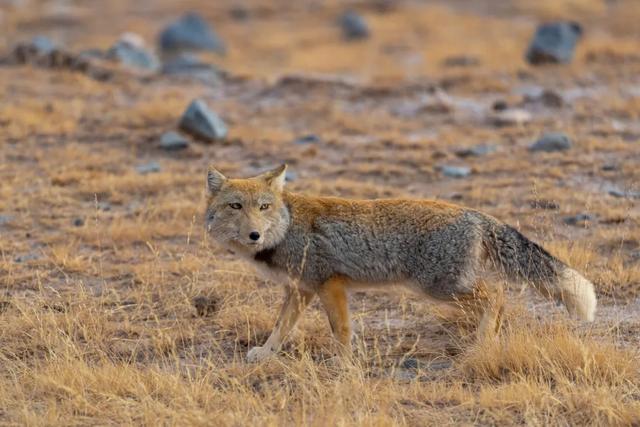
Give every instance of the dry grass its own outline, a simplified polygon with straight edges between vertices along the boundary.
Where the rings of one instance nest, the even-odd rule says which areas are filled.
[[[229,42],[229,56],[210,58],[239,79],[222,80],[220,86],[158,77],[145,81],[118,75],[104,83],[68,70],[0,66],[0,306],[0,424],[5,425],[592,425],[640,425],[640,212],[637,198],[610,196],[610,187],[640,191],[637,77],[640,65],[634,55],[640,10],[635,1],[555,1],[401,2],[386,13],[370,2],[348,3],[365,14],[373,29],[372,40],[345,44],[332,24],[345,4],[333,1],[312,4],[255,0],[246,3],[251,19],[243,24],[228,18],[231,4],[193,0],[183,7],[201,10]],[[298,176],[287,185],[293,190],[351,197],[430,197],[479,208],[516,226],[595,282],[600,303],[596,322],[589,326],[570,320],[562,310],[527,292],[509,291],[505,325],[497,340],[474,342],[474,317],[406,295],[355,294],[350,298],[359,352],[353,363],[338,364],[330,358],[330,328],[318,304],[312,305],[280,356],[260,365],[245,364],[246,351],[266,340],[281,302],[281,289],[206,240],[202,224],[204,171],[211,162],[230,175],[248,175],[285,160]],[[137,31],[149,41],[163,23],[178,13],[176,2],[160,0],[142,12],[135,2],[114,1],[109,6],[77,4],[68,12],[64,35],[72,49],[109,45],[121,31]],[[583,22],[587,30],[571,66],[532,69],[521,58],[536,20],[570,16]],[[195,96],[202,97],[230,124],[229,140],[211,145],[195,144],[184,152],[168,153],[156,147],[160,134],[173,129],[181,112]],[[520,90],[529,86],[555,89],[567,99],[563,108],[530,107],[534,117],[530,124],[495,128],[485,117],[496,99],[518,106],[523,100]],[[0,45],[57,27],[56,11],[37,0],[31,8],[0,6],[7,36]],[[565,130],[576,146],[566,153],[530,153],[526,148],[543,130]],[[365,84],[352,86],[321,79],[277,82],[277,77],[290,72],[348,77]],[[481,157],[460,159],[454,151],[482,143],[494,144],[496,151]],[[441,175],[442,164],[465,164],[473,169],[471,178],[455,180]],[[479,65],[462,69],[443,66],[445,58],[462,54],[477,58]],[[135,166],[151,161],[160,163],[161,172],[141,176]],[[594,217],[583,224],[566,225],[565,218],[585,211]],[[295,145],[294,138],[313,133],[322,139],[319,144]],[[193,300],[197,298],[205,304],[200,313]],[[418,368],[402,367],[407,358]]]

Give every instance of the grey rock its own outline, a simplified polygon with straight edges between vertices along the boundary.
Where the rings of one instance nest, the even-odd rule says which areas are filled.
[[[208,108],[204,101],[196,99],[188,106],[179,123],[179,128],[183,131],[199,139],[210,142],[226,138],[227,133],[227,127],[222,119]]]
[[[49,38],[45,36],[39,35],[34,37],[33,38],[30,44],[37,53],[39,55],[48,55],[59,47]]]
[[[533,152],[549,152],[564,151],[569,149],[572,147],[572,143],[568,136],[563,133],[557,132],[549,132],[542,135],[536,142],[529,146],[529,150]]]
[[[554,201],[545,199],[534,199],[529,201],[530,206],[534,209],[553,210],[558,210],[560,207],[558,203]]]
[[[635,199],[640,198],[640,192],[634,191],[625,191],[617,189],[612,189],[607,193],[610,195],[617,198],[633,198]]]
[[[168,151],[175,151],[184,149],[189,146],[189,141],[181,135],[176,132],[170,131],[163,134],[160,139],[160,147]]]
[[[535,104],[542,105],[546,107],[555,108],[561,108],[565,103],[564,98],[558,93],[552,90],[544,89],[539,93],[534,95],[532,94],[525,94],[523,101],[524,104]]]
[[[480,144],[472,147],[460,149],[455,152],[456,155],[463,158],[470,157],[478,157],[483,156],[495,151],[495,146],[491,145],[484,144]]]
[[[173,76],[188,77],[200,80],[208,84],[216,84],[220,82],[222,73],[218,68],[211,64],[201,61],[198,57],[193,54],[184,52],[167,59],[162,66],[162,73],[166,75]]]
[[[554,22],[542,24],[538,27],[530,44],[526,53],[526,58],[528,62],[534,65],[538,65],[552,63],[569,63],[573,58],[575,47],[582,34],[582,28],[578,23],[572,22]]]
[[[85,223],[85,222],[83,218],[75,218],[73,221],[73,225],[76,227],[80,227],[84,225]]]
[[[409,357],[404,359],[400,365],[401,368],[406,369],[418,369],[420,364],[418,359],[411,357]]]
[[[144,175],[152,173],[157,173],[161,171],[161,167],[159,163],[155,161],[152,161],[147,163],[138,165],[136,168],[136,171],[141,174]]]
[[[471,168],[466,166],[458,166],[444,165],[440,167],[442,174],[448,177],[455,178],[461,178],[468,177],[471,173]]]
[[[292,182],[298,179],[298,175],[295,171],[289,170],[288,169],[285,175],[285,180],[288,182]]]
[[[102,201],[97,204],[97,209],[103,211],[110,211],[112,208],[111,204],[107,201]]]
[[[318,136],[314,134],[308,134],[299,137],[295,139],[294,143],[297,144],[316,144],[321,142],[321,138]]]
[[[580,213],[575,215],[567,217],[564,218],[564,223],[568,225],[577,226],[584,225],[588,222],[592,221],[594,219],[592,215],[585,213]]]
[[[370,33],[367,23],[360,15],[353,11],[346,11],[340,18],[339,22],[342,29],[343,35],[346,39],[351,40],[363,39],[368,37]]]
[[[224,43],[202,17],[194,11],[186,14],[166,27],[159,36],[159,43],[160,49],[164,52],[192,51],[196,50],[217,52],[223,54],[227,51]]]
[[[138,43],[134,43],[130,40],[126,38],[122,38],[107,51],[105,55],[106,58],[120,63],[128,67],[144,69],[153,71],[157,71],[160,67],[159,61],[153,53],[146,50],[143,46]]]
[[[617,165],[615,164],[606,164],[601,167],[602,172],[603,171],[616,171],[619,169]]]

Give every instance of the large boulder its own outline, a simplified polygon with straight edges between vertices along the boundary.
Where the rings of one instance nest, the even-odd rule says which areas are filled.
[[[580,25],[574,22],[553,22],[543,24],[538,27],[526,53],[526,58],[528,62],[534,65],[538,65],[550,63],[569,63],[573,58],[575,47],[582,34],[582,29]]]

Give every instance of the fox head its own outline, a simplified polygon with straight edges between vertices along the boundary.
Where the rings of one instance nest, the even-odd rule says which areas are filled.
[[[229,179],[214,168],[210,168],[207,174],[207,190],[208,196],[206,214],[206,227],[208,232],[217,242],[237,249],[241,248],[251,253],[256,253],[261,250],[270,248],[278,244],[284,237],[289,226],[290,220],[289,212],[284,202],[282,195],[285,180],[286,164],[275,169],[254,177],[245,179]]]

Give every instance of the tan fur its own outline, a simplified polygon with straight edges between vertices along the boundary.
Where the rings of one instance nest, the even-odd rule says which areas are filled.
[[[485,214],[459,206],[435,201],[403,199],[387,200],[352,200],[330,197],[312,197],[283,191],[286,165],[253,178],[229,179],[213,168],[208,173],[207,229],[214,239],[252,262],[272,277],[287,280],[289,289],[285,303],[271,335],[263,347],[254,347],[247,356],[250,361],[261,360],[276,352],[306,306],[318,294],[342,353],[348,353],[352,347],[347,295],[350,289],[371,286],[383,289],[395,289],[399,283],[430,298],[451,303],[471,300],[483,313],[478,332],[480,338],[498,330],[502,314],[502,302],[485,296],[481,278],[487,270],[501,273],[507,280],[529,282],[545,294],[564,302],[570,312],[586,320],[593,320],[596,302],[592,284],[512,228]]]

